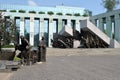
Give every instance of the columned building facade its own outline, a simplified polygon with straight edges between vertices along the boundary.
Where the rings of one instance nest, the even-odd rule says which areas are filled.
[[[13,20],[16,26],[16,36],[18,36],[17,40],[19,44],[20,43],[20,39],[19,37],[22,35],[26,37],[29,41],[31,46],[37,46],[39,41],[43,35],[45,37],[46,43],[48,47],[51,47],[51,39],[53,39],[54,32],[55,33],[59,33],[60,30],[66,25],[71,26],[69,27],[76,28],[79,32],[80,30],[80,20],[88,19],[86,18],[88,17],[78,16],[73,15],[77,13],[82,14],[84,14],[86,10],[83,8],[67,7],[63,7],[62,5],[60,9],[60,7],[50,8],[52,7],[47,8],[49,7],[36,7],[26,6],[10,5],[6,5],[2,4],[1,6],[0,4],[0,10],[3,11],[4,15],[5,18],[8,19],[10,19],[9,18]],[[51,14],[47,13],[48,10],[54,12]],[[46,13],[40,13],[39,15],[39,11],[43,12],[43,11]],[[58,12],[61,15],[57,15]],[[29,10],[32,10],[30,13]],[[87,14],[89,15],[88,12]],[[21,9],[21,13],[20,11]]]

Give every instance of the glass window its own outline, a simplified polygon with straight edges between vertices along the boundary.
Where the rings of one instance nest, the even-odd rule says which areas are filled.
[[[76,25],[75,22],[75,20],[71,20],[71,27],[74,29]]]
[[[48,20],[45,19],[44,22],[44,36],[46,41],[47,47],[48,45],[48,29],[49,23],[48,25]]]
[[[24,30],[24,34],[27,40],[29,41],[30,28],[30,19],[29,18],[25,18],[25,25]]]
[[[34,21],[34,46],[37,46],[39,42],[39,38],[40,26],[39,28],[40,24],[39,21],[40,23],[39,19],[36,18]]]
[[[96,27],[99,27],[99,20],[97,19],[95,19],[95,23]]]
[[[16,31],[15,32],[16,39],[15,39],[17,43],[18,45],[20,41],[19,38],[20,26],[20,18],[15,18]]]
[[[103,32],[106,33],[106,18],[104,18],[106,17],[102,18],[103,24]]]
[[[115,16],[113,15],[111,16],[110,17],[112,22],[116,21],[115,20]]]
[[[112,26],[111,35],[112,39],[114,39],[115,33],[115,16],[113,14],[111,17],[110,15],[111,23],[111,28]]]
[[[57,21],[55,19],[53,22],[53,33],[57,33]]]
[[[62,21],[62,26],[63,28],[66,24],[67,26],[67,21],[68,20],[64,19]]]

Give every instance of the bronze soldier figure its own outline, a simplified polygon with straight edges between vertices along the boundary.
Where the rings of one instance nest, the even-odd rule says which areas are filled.
[[[27,39],[23,36],[20,36],[21,40],[21,45],[17,45],[15,48],[15,52],[17,49],[21,51],[21,53],[16,57],[22,58],[23,57],[23,53],[27,52],[27,51],[29,47],[29,43]]]
[[[39,48],[38,58],[38,62],[42,61],[40,62],[46,62],[46,43],[44,37],[42,37],[42,38],[39,42],[38,48]]]

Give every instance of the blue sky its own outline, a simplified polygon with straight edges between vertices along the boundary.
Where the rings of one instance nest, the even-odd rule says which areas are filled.
[[[62,5],[63,4],[65,6],[67,6],[80,7],[85,8],[90,10],[94,13],[92,14],[95,15],[97,14],[106,12],[106,10],[102,5],[102,0],[0,0],[0,3],[15,4],[24,5],[39,6],[51,6]],[[116,7],[119,8],[120,8],[120,6]]]

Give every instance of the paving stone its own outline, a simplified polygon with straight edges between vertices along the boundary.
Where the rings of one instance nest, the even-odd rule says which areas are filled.
[[[50,47],[47,51],[47,62],[45,63],[39,64],[35,64],[31,66],[24,66],[20,69],[14,72],[12,76],[11,75],[10,80],[120,80],[120,52],[119,54],[120,50],[118,49],[50,49]]]
[[[10,61],[6,60],[0,60],[0,71],[2,72],[6,71],[4,72],[9,71],[11,71],[13,69],[18,69],[20,67],[19,62]]]

